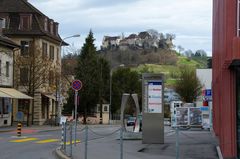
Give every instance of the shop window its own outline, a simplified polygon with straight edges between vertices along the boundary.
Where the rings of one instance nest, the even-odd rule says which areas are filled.
[[[29,110],[30,103],[29,100],[23,99],[19,99],[18,102],[18,111],[20,111],[24,113],[25,114],[27,114]]]
[[[9,106],[10,102],[8,98],[2,98],[2,114],[8,114],[9,112]]]

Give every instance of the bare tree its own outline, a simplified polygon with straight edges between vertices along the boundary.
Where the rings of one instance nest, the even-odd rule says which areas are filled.
[[[57,68],[54,67],[52,59],[44,53],[40,47],[41,46],[37,46],[35,40],[29,42],[29,44],[22,48],[21,49],[21,53],[17,54],[15,54],[14,61],[14,66],[15,78],[14,76],[15,87],[21,88],[25,90],[28,95],[34,97],[35,92],[39,89],[44,87],[48,87],[52,91],[57,88],[56,84],[54,81],[54,73]],[[33,97],[32,108],[32,123],[33,125],[34,113],[34,99]],[[29,121],[29,113],[30,107],[28,110],[28,123]]]

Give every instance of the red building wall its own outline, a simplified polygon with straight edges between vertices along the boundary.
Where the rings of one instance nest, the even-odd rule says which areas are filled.
[[[213,64],[213,80],[212,84],[213,94],[213,126],[215,134],[218,136],[222,153],[225,158],[233,158],[237,156],[237,146],[236,123],[236,88],[235,71],[229,67],[235,59],[240,59],[240,40],[237,36],[237,0],[213,0]]]

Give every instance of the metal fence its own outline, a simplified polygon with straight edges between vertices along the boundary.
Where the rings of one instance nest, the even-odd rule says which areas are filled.
[[[119,142],[120,140],[119,150],[120,154],[119,152],[120,159],[123,159],[123,128],[118,128],[118,129],[106,134],[102,134],[95,131],[87,125],[85,125],[81,127],[77,130],[77,129],[74,122],[70,122],[66,123],[62,123],[62,127],[61,144],[61,151],[66,155],[70,157],[74,156],[73,155],[73,145],[76,146],[76,144],[80,142],[81,141],[77,139],[80,136],[76,134],[76,131],[74,133],[74,128],[78,133],[79,134],[85,135],[83,137],[83,142],[82,140],[81,143],[85,142],[84,143],[84,158],[87,159],[88,159],[88,149],[89,141],[98,139],[102,138],[106,138],[113,135],[119,135]],[[95,136],[95,138],[93,139],[89,139],[89,134],[94,134]]]
[[[114,145],[116,149],[114,153],[116,159],[120,159],[127,158],[126,152],[126,148],[123,147],[127,145],[124,140],[125,134],[126,133],[123,128],[116,127],[115,130],[111,129],[111,132],[102,131],[98,131],[91,126],[85,125],[78,125],[77,136],[74,132],[75,126],[75,122],[70,122],[62,125],[62,132],[61,151],[70,157],[73,157],[76,150],[81,152],[81,156],[77,156],[77,158],[81,158],[88,159],[92,158],[93,153],[102,153],[104,152],[93,152],[98,150],[92,148],[91,141],[98,141],[93,144],[99,143],[97,146],[101,146],[108,145],[100,142],[101,139],[108,139],[103,141],[109,142],[108,141],[112,142],[111,135],[115,141],[117,136],[118,141],[113,143],[112,145],[117,143],[117,145]],[[212,142],[203,136],[197,136],[204,132],[202,132],[184,130],[176,126],[174,129],[169,128],[169,130],[165,131],[164,136],[166,143],[158,145],[159,154],[168,156],[175,156],[176,159],[194,157],[190,154],[196,151],[198,155],[202,155],[203,158],[207,156],[207,154],[204,154],[202,146],[206,145],[205,149],[209,149],[211,147],[215,147],[219,144],[216,142]],[[205,134],[208,134],[208,137],[212,137],[211,136],[209,131],[204,131]],[[151,146],[154,147],[154,144],[148,144],[147,148],[151,149]],[[81,144],[77,145],[80,141],[76,139],[82,138]],[[168,147],[170,151],[163,152]],[[195,146],[196,150],[191,148]],[[107,156],[108,152],[104,151]],[[129,133],[134,133],[132,132],[126,132]],[[226,144],[231,144],[230,142]],[[104,128],[100,130],[104,130]]]

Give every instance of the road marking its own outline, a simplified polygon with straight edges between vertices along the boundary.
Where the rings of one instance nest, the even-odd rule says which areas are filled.
[[[35,143],[40,144],[49,143],[61,141],[58,139],[45,139],[47,140],[43,140],[35,142]]]
[[[69,141],[65,143],[67,144],[65,145],[70,145],[70,141]],[[80,143],[80,140],[76,140],[76,143]],[[74,144],[74,140],[73,139],[72,144]]]
[[[25,142],[38,140],[38,138],[26,138],[24,139],[15,140],[11,140],[8,142],[13,142],[18,143]]]

